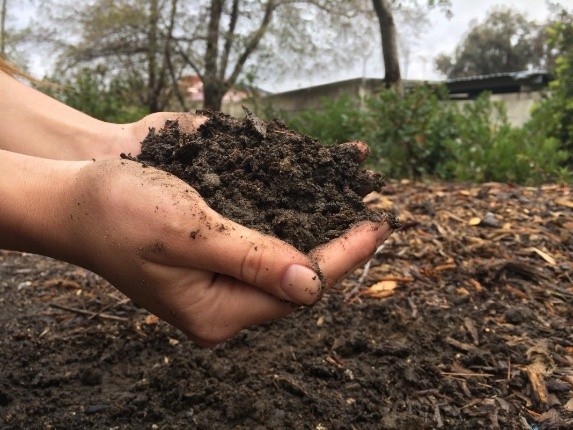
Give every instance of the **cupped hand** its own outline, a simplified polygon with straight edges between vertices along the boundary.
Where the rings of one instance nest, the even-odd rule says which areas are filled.
[[[192,187],[170,174],[126,160],[104,160],[85,164],[76,176],[70,203],[69,251],[66,259],[98,273],[136,302],[181,330],[199,345],[214,346],[244,328],[285,316],[299,305],[309,305],[318,300],[324,288],[333,285],[373,254],[376,249],[392,232],[388,223],[362,222],[340,237],[305,255],[279,239],[246,228],[223,217],[211,209]]]

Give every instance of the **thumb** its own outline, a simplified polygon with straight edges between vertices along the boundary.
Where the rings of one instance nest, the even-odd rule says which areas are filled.
[[[195,251],[201,248],[204,260],[203,268],[235,278],[257,287],[281,299],[296,303],[308,305],[314,303],[320,296],[322,288],[322,282],[309,257],[280,239],[258,232],[228,220],[224,218],[225,229],[219,228],[208,236],[196,235],[195,240],[198,246]]]

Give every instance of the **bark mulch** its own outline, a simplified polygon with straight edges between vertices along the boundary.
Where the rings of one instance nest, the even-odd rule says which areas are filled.
[[[378,251],[372,262],[330,291],[312,309],[303,309],[280,321],[245,331],[213,350],[200,349],[183,338],[181,334],[138,307],[98,277],[82,269],[39,256],[0,250],[0,429],[181,429],[244,428],[342,429],[573,429],[573,196],[571,187],[556,185],[528,188],[496,183],[477,185],[389,182],[381,193],[367,196],[369,207],[397,215],[403,226]]]

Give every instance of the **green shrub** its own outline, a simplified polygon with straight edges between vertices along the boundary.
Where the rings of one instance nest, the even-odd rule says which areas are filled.
[[[547,136],[529,124],[519,128],[510,126],[504,105],[500,102],[492,102],[488,94],[483,94],[474,101],[464,104],[456,116],[456,124],[457,134],[456,139],[446,142],[451,159],[446,162],[447,169],[453,173],[453,178],[457,180],[479,182],[494,181],[524,184],[537,184],[554,180],[561,176],[560,165],[566,158],[566,152],[559,150],[559,140]]]
[[[106,77],[105,71],[98,68],[93,69],[85,68],[78,71],[66,80],[51,78],[47,79],[58,84],[54,86],[38,88],[72,107],[100,120],[117,123],[123,123],[132,122],[140,119],[148,113],[147,109],[130,100],[129,92],[126,84],[116,79]]]
[[[428,177],[450,180],[480,182],[490,181],[509,182],[521,184],[539,184],[543,182],[572,180],[570,170],[563,166],[567,159],[567,152],[562,149],[560,140],[533,121],[522,127],[514,127],[510,124],[503,104],[492,102],[489,94],[483,94],[475,100],[462,105],[445,100],[445,90],[425,85],[406,89],[401,92],[394,89],[384,90],[365,101],[361,108],[355,100],[345,97],[327,102],[323,100],[324,109],[307,111],[286,118],[286,122],[293,128],[327,143],[362,140],[368,143],[372,151],[368,166],[394,178],[421,178]]]
[[[337,99],[322,98],[320,102],[322,109],[306,110],[296,115],[290,115],[282,113],[283,120],[293,129],[317,139],[326,144],[330,144],[344,142],[359,139],[361,134],[361,124],[363,120],[363,114],[356,101],[348,96],[343,96]]]
[[[559,14],[557,20],[547,29],[550,48],[556,50],[559,54],[556,60],[554,74],[554,79],[550,82],[548,96],[533,110],[531,121],[537,128],[542,129],[547,136],[554,137],[560,141],[560,147],[569,154],[568,163],[564,167],[573,165],[573,14],[563,9]]]
[[[425,85],[408,89],[403,92],[393,89],[381,91],[375,96],[367,100],[367,106],[362,123],[362,138],[371,146],[372,153],[371,165],[393,177],[402,177],[419,178],[423,176],[443,176],[447,173],[442,171],[442,166],[448,155],[444,143],[455,136],[455,130],[452,126],[454,112],[449,105],[442,103],[443,90],[438,91],[434,88]]]

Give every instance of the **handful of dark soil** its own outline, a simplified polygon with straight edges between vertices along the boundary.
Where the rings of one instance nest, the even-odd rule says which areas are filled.
[[[151,129],[142,144],[142,152],[138,157],[123,156],[171,173],[193,186],[214,210],[237,223],[280,238],[306,253],[315,247],[341,235],[356,222],[367,219],[379,222],[385,215],[369,210],[362,201],[363,196],[384,186],[381,176],[361,169],[359,148],[351,145],[324,146],[319,141],[292,131],[278,121],[264,122],[247,111],[247,118],[237,119],[221,113],[206,111],[199,111],[209,118],[196,133],[189,134],[181,131],[177,122],[167,121],[162,130]]]

